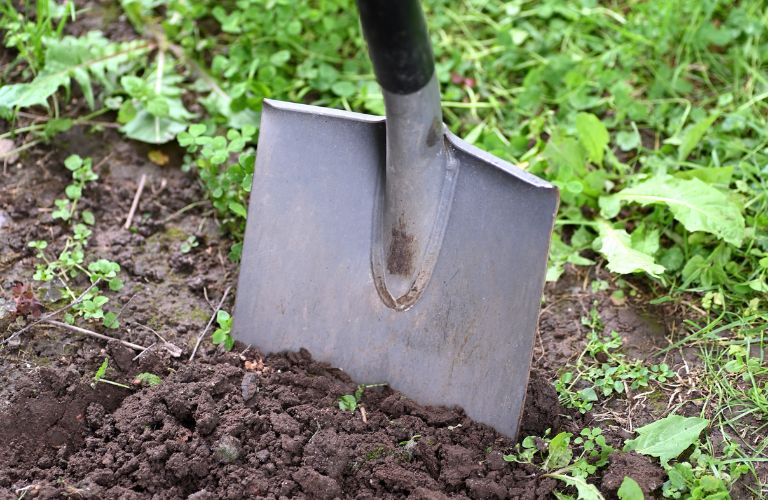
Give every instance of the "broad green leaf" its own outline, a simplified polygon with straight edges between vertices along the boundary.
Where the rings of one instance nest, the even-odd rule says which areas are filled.
[[[82,167],[83,163],[83,159],[78,155],[73,154],[67,157],[64,162],[65,167],[70,171],[74,171]]]
[[[226,118],[228,126],[234,128],[243,128],[249,126],[258,126],[260,118],[260,113],[247,108],[237,111],[233,110],[231,104],[232,98],[228,95],[217,92],[212,92],[207,96],[198,100],[205,106],[207,110],[213,114],[220,114]],[[202,130],[205,131],[205,125]]]
[[[629,151],[638,148],[641,144],[641,138],[637,130],[633,130],[629,131],[621,131],[616,134],[616,143],[622,151]]]
[[[577,140],[554,133],[545,147],[544,154],[548,161],[557,171],[556,176],[557,180],[566,181],[574,177],[582,177],[586,175],[585,154],[584,150]]]
[[[749,287],[754,290],[763,293],[768,292],[768,284],[764,278],[757,278],[748,282]]]
[[[131,100],[126,100],[128,101],[123,102],[118,111],[117,121],[122,124],[126,124],[135,118],[138,111]]]
[[[75,67],[72,72],[72,77],[77,81],[80,86],[87,104],[90,109],[95,108],[95,103],[92,85],[90,76],[87,70],[82,67]]]
[[[355,86],[352,82],[346,81],[340,81],[333,84],[331,88],[332,92],[337,95],[341,97],[350,97],[355,94],[356,90]]]
[[[608,131],[604,124],[594,114],[588,113],[578,113],[575,120],[575,124],[579,140],[586,150],[590,161],[597,165],[602,166],[605,149],[610,139]]]
[[[287,50],[281,50],[276,52],[270,56],[270,63],[276,66],[281,66],[288,62],[291,56],[290,52]]]
[[[65,195],[72,200],[76,200],[80,198],[82,193],[81,187],[77,185],[71,184],[65,187]]]
[[[713,113],[713,114],[701,120],[694,125],[686,129],[681,138],[678,151],[678,158],[684,161],[699,143],[707,131],[718,117],[719,113]]]
[[[682,267],[685,259],[682,249],[678,246],[674,246],[663,250],[659,258],[659,263],[664,266],[667,271],[677,271]]]
[[[123,88],[131,97],[138,98],[145,98],[152,94],[152,90],[149,84],[141,78],[131,75],[127,75],[120,78],[120,83]]]
[[[45,65],[37,76],[31,82],[4,86],[0,88],[0,108],[23,108],[38,105],[47,106],[47,99],[63,86],[68,88],[73,78],[77,81],[89,106],[93,109],[94,103],[92,84],[93,77],[107,87],[113,87],[114,76],[130,70],[130,65],[124,64],[132,57],[149,49],[148,44],[140,41],[118,44],[110,42],[99,32],[94,31],[80,37],[42,38],[46,48]]]
[[[194,137],[196,137],[201,136],[204,132],[205,134],[206,128],[207,128],[205,124],[193,124],[189,126],[188,130],[190,135]]]
[[[233,201],[231,201],[228,205],[229,208],[232,212],[241,217],[246,218],[247,214],[247,210],[245,208],[241,203]]]
[[[155,97],[148,101],[146,106],[146,110],[151,114],[159,118],[167,117],[170,112],[170,107],[167,100],[162,97]]]
[[[660,458],[662,465],[666,465],[668,461],[677,457],[690,446],[697,441],[700,433],[710,422],[706,419],[695,417],[686,417],[678,415],[669,415],[669,416],[637,429],[638,437],[625,442],[625,451],[635,451],[641,454]]]
[[[178,133],[184,131],[187,127],[186,123],[173,120],[169,118],[157,118],[147,111],[143,110],[137,112],[133,118],[120,129],[128,137],[140,141],[153,144],[162,144],[170,141],[174,139]]]
[[[578,393],[583,400],[589,402],[594,402],[598,400],[597,393],[593,387],[587,387],[587,388],[580,390]]]
[[[551,282],[557,281],[564,271],[564,264],[569,263],[576,265],[591,265],[595,262],[582,256],[578,253],[582,248],[577,247],[575,238],[577,234],[584,234],[577,231],[572,239],[574,246],[564,243],[557,233],[553,233],[550,247],[549,260],[546,276],[546,281]]]
[[[348,395],[339,396],[338,401],[339,408],[343,411],[347,411],[354,412],[357,407],[357,400],[354,395]]]
[[[631,247],[643,253],[653,256],[659,249],[660,232],[658,228],[649,229],[645,224],[641,223],[633,232],[631,235]]]
[[[39,76],[34,80],[27,84],[20,84],[8,85],[0,88],[0,107],[15,108],[23,108],[38,105],[47,106],[47,99],[56,92],[59,87],[67,83],[68,79],[65,75],[49,75],[45,76]]]
[[[659,204],[666,205],[675,217],[690,232],[701,231],[713,234],[731,244],[739,246],[745,235],[745,222],[738,204],[721,191],[703,182],[697,178],[683,179],[666,175],[662,175],[650,179],[636,186],[625,189],[614,195],[600,199],[601,212],[604,217],[610,218],[616,215],[616,207],[621,202],[634,202],[643,205]]]
[[[624,478],[624,479],[617,493],[620,500],[644,500],[644,495],[641,488],[635,480],[628,476]]]
[[[726,167],[701,167],[676,173],[674,175],[679,178],[684,179],[688,179],[697,178],[706,183],[711,185],[716,184],[720,184],[726,186],[730,184],[733,175],[734,167],[730,166]]]
[[[111,329],[117,329],[119,326],[119,321],[116,313],[112,312],[109,312],[104,315],[103,322],[104,326]]]
[[[559,469],[566,466],[570,463],[573,454],[570,445],[571,433],[561,432],[554,437],[548,444],[548,455],[543,466],[546,470],[552,470]]]
[[[562,474],[549,474],[548,476],[564,482],[568,485],[576,488],[579,500],[606,500],[595,486],[587,483],[585,479],[581,477],[570,476]]]
[[[598,250],[608,261],[607,267],[610,271],[621,274],[629,274],[637,272],[645,272],[656,278],[665,271],[664,267],[656,263],[653,257],[632,247],[630,235],[624,229],[614,229],[608,221],[601,220],[598,226],[599,240],[596,241]]]

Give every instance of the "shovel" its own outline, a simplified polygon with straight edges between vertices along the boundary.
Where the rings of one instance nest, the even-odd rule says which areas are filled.
[[[264,100],[254,177],[249,206],[233,324],[234,337],[267,353],[307,348],[315,359],[334,364],[362,383],[384,382],[425,405],[460,405],[470,417],[514,438],[517,432],[526,391],[553,222],[559,197],[554,186],[470,145],[447,131],[442,121],[439,89],[426,24],[418,0],[357,0],[361,21],[377,79],[383,91],[386,118],[314,106]]]

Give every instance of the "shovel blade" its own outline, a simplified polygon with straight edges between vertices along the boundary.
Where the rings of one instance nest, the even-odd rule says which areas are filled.
[[[555,187],[474,147],[449,134],[444,138],[459,164],[454,197],[443,243],[430,281],[419,301],[405,311],[392,310],[381,301],[374,284],[371,262],[374,208],[385,172],[385,127],[384,118],[311,106],[265,100],[232,328],[235,338],[258,347],[266,353],[307,348],[315,358],[341,368],[361,383],[386,383],[423,404],[461,406],[469,416],[511,437],[516,436],[526,391],[551,232],[558,201]]]

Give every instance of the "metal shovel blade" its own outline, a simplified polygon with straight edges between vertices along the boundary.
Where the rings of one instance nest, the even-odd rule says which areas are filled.
[[[284,102],[265,100],[236,301],[233,331],[235,338],[260,348],[265,353],[307,348],[314,358],[337,366],[362,383],[385,383],[425,405],[460,405],[469,416],[511,437],[516,435],[526,391],[551,232],[559,199],[555,187],[446,133],[443,138],[457,165],[455,189],[443,241],[431,279],[417,302],[403,311],[388,307],[379,296],[374,281],[371,258],[385,169],[385,120],[381,117]]]

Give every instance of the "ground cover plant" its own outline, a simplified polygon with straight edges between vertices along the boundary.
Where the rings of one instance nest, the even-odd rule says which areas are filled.
[[[365,434],[360,424],[406,419],[377,446],[355,441],[351,470],[374,477],[389,495],[404,496],[425,485],[377,469],[383,463],[428,473],[443,492],[480,497],[527,495],[513,485],[532,481],[533,496],[579,497],[752,498],[768,495],[768,375],[766,342],[768,273],[768,14],[762,1],[527,1],[425,1],[448,127],[466,140],[555,183],[561,191],[561,205],[552,244],[532,387],[540,389],[528,406],[519,443],[501,443],[457,415],[446,420],[385,404],[391,390],[329,377],[326,421],[335,431]],[[267,376],[272,362],[300,379],[311,364],[304,359],[220,354],[234,349],[229,302],[215,306],[208,294],[226,299],[239,258],[258,135],[261,100],[266,97],[381,114],[384,106],[366,55],[352,1],[324,0],[304,5],[286,1],[124,0],[113,5],[71,1],[22,3],[4,0],[0,4],[0,155],[4,175],[0,230],[8,233],[0,259],[5,297],[0,299],[1,355],[19,365],[41,366],[77,360],[91,394],[72,389],[92,432],[106,445],[128,416],[111,416],[122,400],[143,409],[163,390],[180,436],[196,410],[173,408],[171,392],[206,381],[183,370],[178,353],[199,344],[206,374],[238,383],[219,392],[212,403],[196,392],[193,398],[231,418],[249,410],[251,375]],[[68,438],[59,458],[41,457],[38,475],[0,475],[0,486],[20,495],[53,494],[45,488],[82,488],[89,455],[78,439]],[[283,467],[312,464],[313,451],[300,451],[321,428],[302,410],[294,410],[298,431],[277,420],[259,423],[282,437]],[[242,441],[214,433],[215,463],[273,462]],[[364,487],[344,473],[321,468],[292,471],[293,493],[315,489],[329,476],[340,489]],[[104,339],[75,340],[61,334],[106,335],[136,346],[160,349],[135,359]],[[296,399],[269,385],[271,412],[313,402],[303,388]],[[559,405],[535,425],[542,393]],[[167,480],[194,484],[197,492],[217,485],[174,476]],[[480,459],[484,466],[463,476],[454,470]],[[279,486],[265,478],[257,490],[278,495]],[[130,488],[89,477],[88,487]],[[205,422],[184,439],[206,441]],[[10,383],[3,398],[30,397]],[[143,196],[135,165],[151,178]],[[58,332],[46,341],[29,338],[40,331]],[[103,466],[113,472],[139,455]],[[218,366],[219,362],[243,365],[236,374]],[[273,375],[269,383],[290,384],[294,379]],[[18,373],[2,367],[4,380]],[[455,437],[470,427],[473,437]]]

